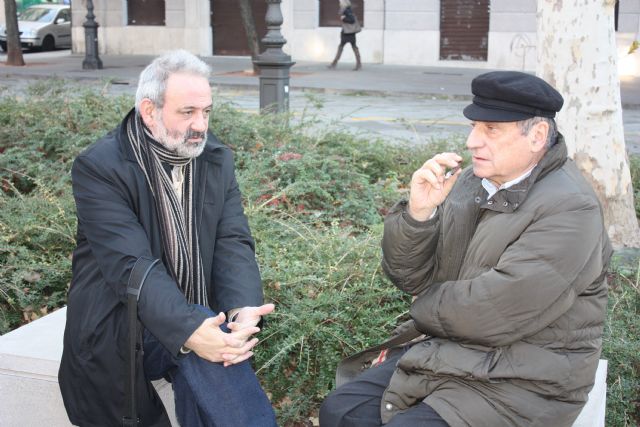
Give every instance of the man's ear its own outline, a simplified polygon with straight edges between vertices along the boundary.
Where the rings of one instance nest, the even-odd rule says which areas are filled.
[[[547,137],[549,132],[549,125],[546,121],[542,121],[535,124],[531,130],[529,135],[531,138],[531,145],[532,151],[537,153],[546,148]]]
[[[140,103],[138,109],[140,115],[144,123],[149,129],[153,131],[155,127],[155,121],[154,114],[156,110],[155,104],[148,98],[144,98]]]

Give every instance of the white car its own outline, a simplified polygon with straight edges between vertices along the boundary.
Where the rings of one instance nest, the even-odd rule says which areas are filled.
[[[71,13],[69,5],[49,4],[41,4],[32,6],[24,10],[18,17],[18,26],[20,34],[20,40],[22,47],[29,48],[39,48],[43,50],[52,50],[56,48],[67,47],[71,47]],[[6,27],[0,26],[0,48],[5,52],[7,48]]]

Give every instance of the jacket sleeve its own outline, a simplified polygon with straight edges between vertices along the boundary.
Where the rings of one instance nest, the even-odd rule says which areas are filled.
[[[580,294],[600,276],[606,267],[603,260],[602,218],[599,207],[593,198],[581,195],[575,195],[565,200],[549,200],[548,211],[543,213],[533,213],[530,224],[515,242],[511,244],[501,256],[496,266],[470,280],[449,281],[432,284],[412,305],[410,313],[418,329],[431,335],[458,339],[464,342],[492,346],[507,345],[540,331],[568,310]]]
[[[76,203],[79,233],[86,239],[92,256],[97,264],[106,285],[111,287],[121,302],[126,303],[126,289],[131,271],[138,258],[142,256],[153,258],[148,238],[129,200],[131,195],[125,179],[111,170],[106,168],[92,156],[81,155],[74,162],[72,169],[73,192]],[[207,316],[189,305],[162,263],[158,263],[150,272],[139,296],[139,316],[145,327],[173,354],[178,354],[180,347]]]
[[[407,201],[401,201],[392,208],[385,219],[382,243],[383,256],[382,263],[383,270],[389,278],[399,289],[415,296],[429,285],[437,268],[437,248],[440,230],[440,208],[436,211],[435,216],[423,222],[417,221],[410,216],[406,209]]]
[[[226,312],[231,309],[247,306],[257,306],[262,304],[263,298],[260,274],[255,256],[255,244],[250,232],[248,221],[243,211],[241,193],[235,175],[232,155],[230,150],[224,150],[224,175],[229,179],[224,198],[224,203],[221,216],[217,226],[212,273],[213,277],[212,286],[220,311]]]

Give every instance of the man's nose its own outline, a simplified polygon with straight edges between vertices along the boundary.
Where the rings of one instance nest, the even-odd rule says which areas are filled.
[[[482,139],[475,127],[473,127],[467,138],[466,145],[469,150],[480,147],[483,145]]]
[[[195,131],[202,132],[206,131],[208,127],[208,117],[205,116],[207,115],[201,114],[197,114],[194,119],[191,125],[191,129]]]

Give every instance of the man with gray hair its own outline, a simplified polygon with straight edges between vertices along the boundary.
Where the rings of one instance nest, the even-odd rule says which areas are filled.
[[[563,97],[544,80],[522,72],[495,71],[477,76],[472,82],[473,102],[462,111],[472,124],[467,143],[472,165],[461,169],[463,159],[458,153],[440,153],[429,159],[411,176],[409,198],[392,207],[384,223],[382,267],[394,286],[413,296],[408,319],[389,341],[344,360],[338,370],[337,387],[324,402],[320,411],[320,427],[354,427],[539,426],[570,427],[580,412],[593,385],[600,353],[607,300],[606,273],[612,250],[603,221],[602,210],[594,191],[570,158],[563,138],[555,129],[554,117],[563,105]]]
[[[207,132],[212,103],[208,65],[187,51],[175,51],[155,59],[140,75],[135,105],[118,127],[82,152],[73,163],[72,179],[78,219],[77,242],[72,261],[73,276],[68,295],[67,319],[59,380],[64,402],[71,422],[80,426],[111,426],[116,425],[169,426],[169,419],[150,381],[165,378],[172,382],[178,420],[182,426],[276,426],[273,410],[249,363],[262,317],[275,310],[273,304],[263,304],[261,281],[247,219],[244,215],[231,150]],[[127,411],[125,355],[128,350],[127,296],[137,286],[137,295],[138,331],[135,384],[137,421],[131,419]]]

